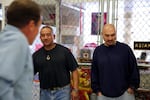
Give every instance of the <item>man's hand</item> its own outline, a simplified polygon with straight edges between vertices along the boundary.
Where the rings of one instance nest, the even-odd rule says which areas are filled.
[[[130,88],[128,88],[127,91],[129,94],[134,94],[134,90]]]
[[[102,96],[102,94],[103,93],[99,92],[98,91],[97,96]]]

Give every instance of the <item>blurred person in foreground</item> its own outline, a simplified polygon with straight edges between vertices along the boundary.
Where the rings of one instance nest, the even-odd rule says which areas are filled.
[[[78,86],[79,78],[77,69],[78,67],[76,60],[69,49],[61,45],[54,42],[55,34],[54,36],[53,29],[49,26],[43,26],[41,29],[40,34],[40,38],[43,44],[43,47],[41,48],[33,54],[34,70],[35,75],[38,71],[39,72],[40,90],[40,100],[78,100]],[[73,84],[73,89],[71,89],[71,77],[72,76]],[[72,75],[71,76],[70,75],[70,71]]]
[[[5,27],[0,34],[0,47],[1,45],[0,54],[0,100],[32,100],[32,92],[33,72],[33,67],[32,56],[30,53],[29,44],[32,44],[33,41],[38,32],[39,27],[41,24],[41,11],[39,6],[34,2],[30,0],[14,0],[8,7],[6,15],[7,23]]]
[[[104,42],[104,43],[97,47],[96,48],[93,55],[92,65],[91,72],[91,84],[93,92],[97,94],[97,100],[135,100],[134,93],[136,88],[137,89],[139,86],[140,80],[139,75],[139,71],[137,67],[137,62],[135,57],[130,47],[127,45],[123,43],[116,41],[116,32],[115,28],[113,24],[105,24],[102,31],[102,35]]]

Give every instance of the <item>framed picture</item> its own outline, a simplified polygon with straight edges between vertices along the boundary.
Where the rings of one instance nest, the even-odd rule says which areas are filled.
[[[96,13],[92,13],[92,19],[91,32],[92,35],[98,35],[100,32],[100,28],[101,24],[100,26],[101,22],[101,13],[94,12]],[[104,13],[104,24],[106,24],[106,21],[107,13]]]

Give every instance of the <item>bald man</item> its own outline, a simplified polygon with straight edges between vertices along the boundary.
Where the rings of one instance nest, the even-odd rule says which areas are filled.
[[[135,89],[137,89],[138,88],[140,83],[139,72],[137,65],[136,59],[130,47],[126,44],[116,41],[116,30],[114,25],[112,24],[105,24],[102,31],[102,35],[104,42],[104,43],[97,47],[96,48],[93,55],[92,65],[91,72],[91,84],[93,92],[95,92],[97,95],[97,100],[135,100],[134,93]]]

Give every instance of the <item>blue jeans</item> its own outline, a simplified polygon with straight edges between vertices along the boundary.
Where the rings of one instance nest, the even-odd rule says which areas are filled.
[[[41,89],[40,92],[40,100],[71,100],[71,96],[70,92],[71,94],[71,89],[70,85],[67,85],[57,90],[53,90]]]
[[[124,94],[119,97],[115,97],[113,98],[107,97],[103,95],[101,96],[97,96],[97,100],[135,100],[135,98],[134,94],[130,94],[126,91]]]

